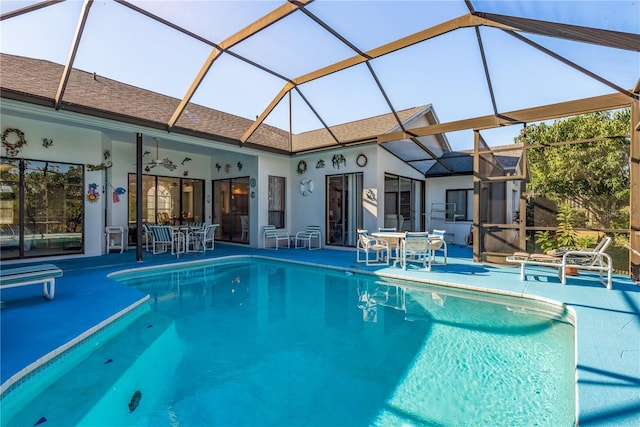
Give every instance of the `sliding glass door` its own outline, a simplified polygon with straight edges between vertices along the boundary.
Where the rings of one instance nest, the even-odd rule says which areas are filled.
[[[172,225],[180,225],[192,222],[205,222],[204,215],[204,180],[146,175],[142,176],[142,222],[151,224]],[[129,174],[128,205],[128,216],[130,244],[134,245],[136,236],[136,174]]]
[[[10,259],[83,253],[83,228],[84,218],[83,167],[79,165],[42,161],[8,158],[1,159],[0,178],[0,226],[1,260]]]
[[[327,222],[326,226],[327,234],[327,244],[341,246],[355,246],[357,237],[357,229],[362,227],[363,221],[363,204],[362,200],[363,182],[363,173],[354,173],[352,174],[346,174],[327,176],[326,189],[327,187],[327,199],[326,214]]]
[[[224,241],[242,243],[249,243],[249,183],[249,177],[240,177],[213,181],[213,215],[212,213],[213,223],[219,223],[217,239]]]
[[[390,228],[394,227],[400,231],[424,231],[424,182],[389,174],[385,174],[384,222],[384,227]]]

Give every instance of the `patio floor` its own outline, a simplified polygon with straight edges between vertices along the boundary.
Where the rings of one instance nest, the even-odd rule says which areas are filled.
[[[450,246],[447,266],[435,265],[431,271],[404,271],[395,267],[368,267],[355,263],[355,251],[332,249],[313,250],[299,249],[262,250],[235,245],[216,243],[215,251],[207,251],[206,256],[189,254],[179,259],[185,261],[238,255],[263,256],[369,271],[392,276],[491,289],[526,295],[534,295],[563,302],[577,312],[579,424],[583,426],[592,425],[623,426],[640,425],[640,287],[626,276],[614,275],[613,290],[608,290],[598,282],[597,275],[581,272],[579,276],[569,278],[566,286],[561,286],[554,269],[528,267],[526,281],[520,281],[518,266],[505,267],[472,262],[471,249]],[[65,275],[57,280],[55,300],[48,302],[43,299],[41,286],[36,285],[2,290],[0,317],[1,380],[2,384],[30,364],[144,297],[141,292],[106,278],[108,273],[125,269],[151,266],[176,262],[176,257],[169,254],[143,254],[143,261],[137,263],[135,249],[122,253],[112,253],[98,257],[48,260],[63,269]],[[11,263],[2,263],[4,269]]]

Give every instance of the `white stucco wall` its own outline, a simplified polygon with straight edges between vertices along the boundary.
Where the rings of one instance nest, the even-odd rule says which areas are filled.
[[[473,190],[473,178],[470,174],[469,176],[459,176],[430,178],[426,180],[426,198],[427,230],[432,230],[434,226],[439,227],[443,226],[443,221],[432,221],[431,209],[433,204],[446,203],[446,190]],[[472,221],[448,221],[444,223],[444,228],[450,236],[453,235],[453,242],[458,245],[465,245],[465,239],[469,233]],[[468,217],[473,219],[473,205],[472,200],[468,200]]]
[[[41,114],[35,114],[40,107],[28,106],[30,118],[9,114],[2,108],[2,128],[13,127],[23,130],[29,143],[20,153],[19,157],[83,164],[99,164],[103,162],[105,150],[110,152],[113,166],[106,170],[90,171],[85,167],[85,194],[90,183],[96,183],[102,198],[96,203],[85,202],[85,254],[94,256],[105,252],[104,226],[127,226],[128,208],[128,175],[135,172],[136,146],[136,131],[144,133],[144,149],[151,152],[144,160],[156,158],[153,136],[160,135],[161,140],[174,138],[183,143],[207,146],[206,150],[196,149],[189,151],[189,145],[183,150],[160,147],[160,158],[169,157],[178,167],[173,171],[157,166],[150,174],[182,178],[186,169],[189,178],[203,180],[205,185],[205,220],[212,223],[212,180],[244,177],[255,178],[257,185],[249,190],[255,194],[249,199],[250,219],[250,246],[262,247],[262,229],[268,222],[268,176],[284,177],[286,181],[286,229],[292,235],[310,225],[319,225],[326,237],[326,177],[330,175],[361,172],[363,176],[363,227],[372,230],[384,226],[384,195],[385,173],[420,180],[424,179],[422,174],[374,143],[294,156],[282,155],[177,135],[166,134],[156,130],[137,128],[127,125],[41,108]],[[471,177],[438,178],[426,185],[426,200],[425,213],[428,219],[430,202],[445,200],[445,188],[471,188]],[[463,242],[470,226],[455,224],[456,242]],[[313,191],[305,196],[300,191],[300,181],[304,179],[312,179]],[[335,167],[331,160],[336,153],[345,156],[346,163]],[[119,187],[127,189],[118,202],[113,201],[113,190]],[[54,146],[47,149],[41,145],[42,138],[53,138]],[[300,160],[306,161],[307,169],[302,175],[297,170]],[[367,157],[366,165],[358,166],[355,161],[361,154]],[[319,160],[324,160],[324,167],[316,167]],[[184,157],[188,157],[192,160],[182,165]],[[229,171],[224,170],[227,163],[231,166]],[[242,162],[242,169],[238,169],[238,162]]]

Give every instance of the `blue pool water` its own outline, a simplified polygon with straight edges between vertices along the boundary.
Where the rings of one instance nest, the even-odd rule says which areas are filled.
[[[84,345],[68,363],[58,362],[31,379],[3,399],[2,425],[85,426],[303,426],[526,425],[575,426],[575,329],[561,307],[525,299],[387,279],[369,275],[263,260],[230,260],[126,273],[113,278],[151,294],[148,305]]]

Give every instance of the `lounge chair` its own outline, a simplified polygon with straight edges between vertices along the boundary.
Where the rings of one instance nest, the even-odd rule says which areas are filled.
[[[295,236],[295,249],[307,247],[310,250],[321,249],[321,235],[320,226],[311,225],[306,227],[304,231],[297,232]],[[315,245],[313,244],[314,240],[317,244]]]
[[[55,265],[51,264],[41,264],[41,265],[21,267],[11,268],[2,268],[0,271],[0,288],[9,288],[42,283],[44,297],[48,300],[53,300],[55,292],[55,278],[63,276],[63,271]]]
[[[391,255],[389,243],[386,239],[370,236],[367,230],[359,229],[357,231],[358,235],[357,252],[357,262],[365,262],[366,266],[384,265],[388,265],[390,260],[390,255]],[[370,256],[372,254],[375,256],[372,260]],[[364,254],[364,258],[361,258],[361,254]]]
[[[567,268],[572,268],[578,270],[582,270],[595,271],[599,272],[599,281],[608,289],[612,289],[612,279],[613,267],[611,257],[605,252],[611,242],[611,237],[604,237],[596,247],[591,249],[571,248],[560,248],[546,254],[529,254],[525,252],[517,252],[506,258],[507,262],[520,264],[521,268],[520,275],[521,280],[525,280],[525,267],[528,265],[550,267],[559,269],[558,274],[562,284],[566,285]],[[602,279],[605,272],[607,273],[607,278],[606,282]]]
[[[280,247],[280,242],[286,242],[287,248],[290,248],[290,237],[287,231],[283,230],[277,230],[274,225],[265,225],[263,233],[263,248],[267,250],[267,243],[270,241],[274,241],[272,249],[276,250]]]
[[[406,232],[405,237],[401,242],[401,264],[404,271],[407,267],[407,262],[420,262],[425,267],[427,271],[431,271],[431,267],[433,255],[428,233],[424,232]]]

